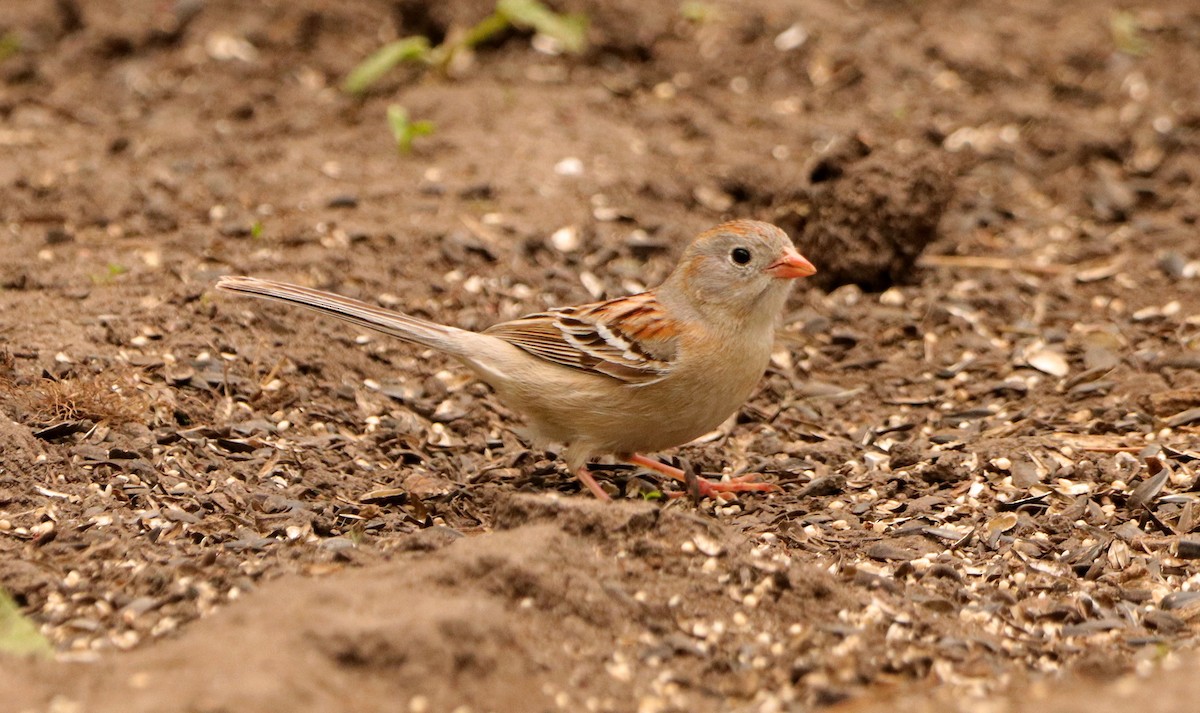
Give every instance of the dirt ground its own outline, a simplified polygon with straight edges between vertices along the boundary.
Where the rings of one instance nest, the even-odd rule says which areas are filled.
[[[950,0],[555,1],[553,7],[589,17],[588,50],[573,56],[524,31],[504,32],[441,70],[402,66],[359,99],[339,90],[347,71],[389,39],[416,34],[451,41],[491,12],[492,1],[4,0],[0,14],[0,584],[56,647],[56,660],[5,660],[0,669],[0,710],[25,711],[961,711],[1194,711],[1200,600],[1200,14],[1194,0],[954,2]],[[472,329],[551,306],[637,291],[662,279],[689,237],[731,215],[784,226],[822,272],[794,295],[762,390],[722,429],[673,453],[710,477],[756,472],[781,491],[717,503],[660,497],[671,485],[624,466],[601,470],[617,502],[596,503],[554,458],[525,444],[516,419],[444,357],[285,308],[212,293],[219,275],[248,274],[309,284]],[[436,128],[401,154],[384,117],[394,103]]]

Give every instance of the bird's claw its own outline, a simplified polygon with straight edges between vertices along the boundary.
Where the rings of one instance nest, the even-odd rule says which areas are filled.
[[[775,484],[756,482],[758,474],[748,474],[726,480],[714,481],[703,478],[695,478],[699,498],[710,498],[717,501],[731,499],[739,492],[773,492],[782,490]],[[670,497],[675,498],[689,495],[686,491],[668,493]]]

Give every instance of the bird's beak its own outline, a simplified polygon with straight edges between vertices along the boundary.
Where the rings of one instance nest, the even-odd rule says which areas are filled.
[[[818,272],[812,263],[793,249],[788,249],[781,258],[766,268],[765,272],[773,277],[783,279],[792,279],[810,276]]]

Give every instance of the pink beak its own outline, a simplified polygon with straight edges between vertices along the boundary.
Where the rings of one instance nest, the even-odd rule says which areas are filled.
[[[768,274],[776,278],[785,279],[792,279],[810,276],[818,272],[813,264],[793,249],[789,248],[780,259],[763,270]]]

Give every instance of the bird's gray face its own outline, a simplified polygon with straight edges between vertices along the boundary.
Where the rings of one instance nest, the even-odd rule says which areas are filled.
[[[794,279],[814,274],[816,270],[811,263],[797,252],[789,237],[780,229],[767,223],[741,220],[723,224],[700,235],[688,248],[672,276],[693,302],[739,320],[763,317],[773,320],[782,308]]]

